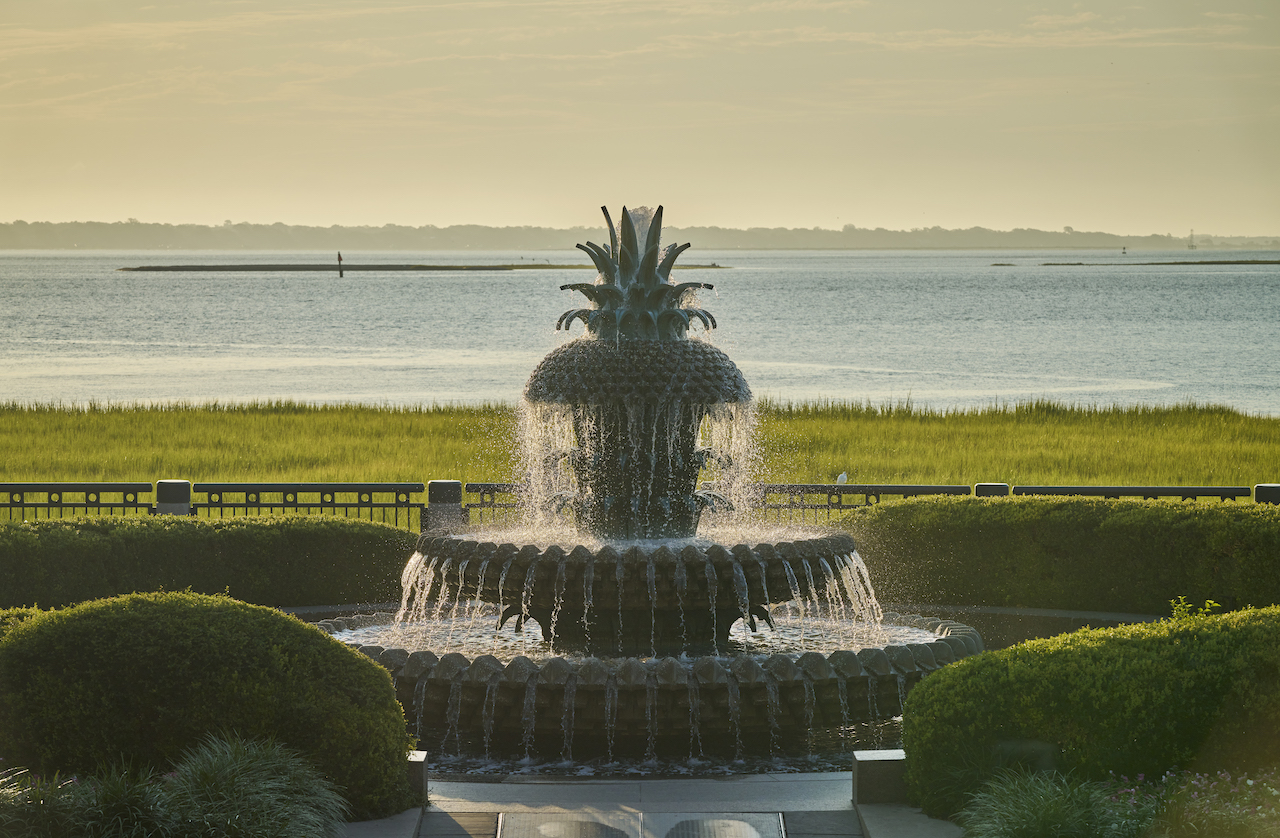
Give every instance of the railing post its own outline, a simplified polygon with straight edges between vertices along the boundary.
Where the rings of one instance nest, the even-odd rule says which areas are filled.
[[[466,526],[469,522],[469,516],[462,506],[463,485],[459,480],[432,480],[427,482],[427,505],[424,510],[423,531],[442,529],[448,530]]]
[[[1255,503],[1259,503],[1280,504],[1280,484],[1256,484],[1254,488],[1254,497]]]
[[[181,515],[185,516],[191,514],[192,483],[186,480],[169,479],[156,481],[156,503],[151,514]]]

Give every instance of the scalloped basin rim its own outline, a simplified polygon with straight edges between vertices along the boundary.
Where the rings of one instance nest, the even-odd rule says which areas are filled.
[[[465,549],[470,553],[469,558],[526,556],[575,562],[625,559],[684,558],[687,562],[695,557],[721,561],[743,561],[743,551],[750,553],[749,561],[767,560],[772,554],[784,558],[810,558],[832,552],[850,552],[857,548],[854,540],[849,534],[837,533],[791,541],[763,542],[752,545],[741,542],[730,547],[717,543],[710,543],[704,547],[689,542],[675,548],[661,540],[607,543],[595,548],[579,544],[568,546],[553,544],[544,548],[527,544],[519,546],[510,542],[481,541],[477,538],[424,534],[419,536],[416,548],[418,553],[438,552],[452,546],[455,552]]]

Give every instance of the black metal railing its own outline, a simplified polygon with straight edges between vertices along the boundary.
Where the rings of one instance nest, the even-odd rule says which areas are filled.
[[[0,483],[0,507],[10,520],[21,520],[82,515],[145,515],[151,512],[152,483],[144,482],[23,482],[19,483]]]
[[[970,495],[973,488],[967,485],[878,484],[756,484],[753,488],[753,508],[762,510],[768,519],[799,523],[805,520],[828,520],[844,511],[879,502],[883,496],[906,497],[929,495]],[[463,505],[474,523],[496,522],[510,516],[519,503],[518,496],[523,487],[520,483],[499,483],[474,482],[465,484],[466,493],[480,497]],[[715,488],[713,484],[704,484],[703,488]]]
[[[797,522],[810,518],[817,520],[824,517],[829,520],[832,516],[855,508],[880,502],[883,496],[906,497],[937,495],[971,495],[973,489],[967,485],[881,484],[757,484],[755,488],[756,507],[763,510],[767,518]]]
[[[1216,497],[1222,500],[1233,500],[1252,497],[1253,492],[1249,486],[1013,486],[1012,495],[1039,495],[1092,496],[1116,499],[1123,497],[1140,497],[1146,499],[1173,497],[1189,500],[1205,497]]]
[[[775,484],[755,484],[753,507],[763,511],[768,519],[791,522],[830,520],[844,512],[878,503],[885,497],[901,498],[936,495],[966,496],[1057,495],[1095,496],[1107,498],[1136,497],[1151,499],[1171,497],[1186,500],[1208,497],[1233,500],[1252,497],[1254,493],[1248,486],[1014,486],[999,483],[961,484]],[[480,497],[462,505],[476,524],[501,520],[517,507],[522,484],[474,482],[465,484],[466,493]],[[1276,502],[1271,494],[1264,494],[1259,486],[1257,502]],[[715,488],[710,484],[704,484],[704,488]]]
[[[413,530],[421,529],[423,502],[413,500],[413,495],[421,495],[425,490],[424,483],[197,483],[192,486],[191,514],[212,517],[245,515],[296,514],[332,515],[376,520]]]
[[[81,515],[138,515],[158,512],[220,518],[241,515],[312,514],[364,518],[416,531],[427,529],[429,519],[467,526],[507,522],[517,516],[523,484],[514,482],[473,482],[465,484],[466,500],[457,481],[422,483],[197,483],[192,486],[184,481],[160,481],[155,492],[150,482],[44,482],[0,483],[0,519],[23,520]],[[1160,498],[1240,500],[1252,497],[1257,503],[1280,503],[1280,483],[1249,486],[1027,486],[992,483],[969,485],[899,484],[768,484],[755,484],[751,506],[771,520],[794,522],[831,520],[844,512],[880,502],[884,497],[911,497],[932,495],[977,496],[1071,496]],[[182,504],[166,503],[166,494],[174,488],[175,483],[184,495]],[[426,502],[414,499],[427,491]]]

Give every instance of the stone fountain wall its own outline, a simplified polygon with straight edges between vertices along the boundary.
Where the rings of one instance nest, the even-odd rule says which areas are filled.
[[[552,658],[540,664],[521,656],[505,664],[489,654],[476,657],[367,646],[359,648],[391,671],[411,728],[420,737],[420,747],[438,753],[485,753],[493,756],[560,755],[562,759],[601,757],[685,757],[711,754],[730,756],[808,752],[815,732],[846,730],[852,724],[895,717],[911,687],[935,668],[983,649],[978,633],[964,624],[911,615],[891,615],[897,623],[930,630],[937,639],[925,643],[822,654],[776,655],[759,661],[752,656],[649,659]],[[321,628],[334,632],[348,627],[346,620],[322,621]]]
[[[405,590],[399,620],[420,619],[432,605],[451,600],[478,600],[503,606],[503,619],[535,619],[557,648],[596,654],[678,654],[725,648],[730,627],[737,619],[768,621],[768,607],[783,602],[812,602],[848,620],[879,621],[880,615],[851,539],[841,534],[774,544],[699,547],[693,544],[651,547],[606,545],[597,549],[503,545],[427,534],[420,538],[417,551],[405,571]]]

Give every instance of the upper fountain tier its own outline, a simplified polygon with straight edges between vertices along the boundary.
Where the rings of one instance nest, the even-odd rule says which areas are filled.
[[[690,325],[697,320],[708,330],[716,326],[711,314],[689,304],[692,292],[713,287],[703,282],[670,283],[670,273],[678,256],[689,244],[660,248],[662,207],[649,218],[642,250],[632,214],[623,207],[620,235],[605,207],[611,242],[607,248],[589,242],[577,246],[590,256],[599,272],[595,282],[562,285],[562,289],[583,292],[593,308],[568,310],[557,320],[557,330],[581,319],[588,335],[555,349],[536,367],[524,391],[529,404],[558,406],[571,420],[576,448],[563,453],[576,484],[568,502],[580,529],[602,539],[688,538],[695,534],[701,511],[716,501],[712,495],[696,490],[701,469],[717,454],[698,445],[699,430],[706,415],[725,406],[749,403],[752,393],[735,364],[722,352],[704,341],[689,339]]]

